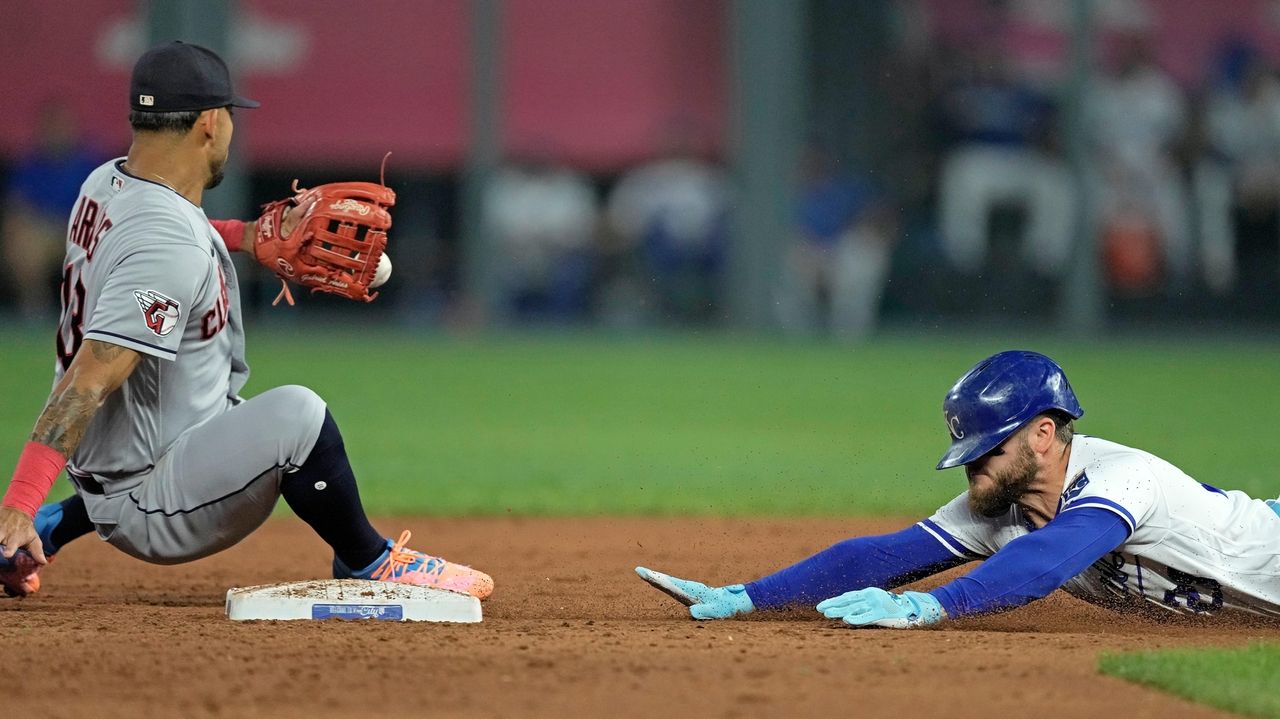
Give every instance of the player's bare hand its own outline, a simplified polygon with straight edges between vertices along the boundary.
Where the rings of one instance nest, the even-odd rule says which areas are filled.
[[[33,520],[24,513],[16,509],[6,507],[0,509],[0,555],[7,559],[11,559],[19,549],[25,548],[37,562],[43,565],[49,563],[43,551],[42,543],[34,527]]]
[[[306,215],[309,210],[315,205],[315,198],[305,200],[302,204],[292,206],[285,211],[281,223],[281,236],[288,237]]]
[[[314,204],[314,198],[300,205],[294,205],[285,210],[280,221],[281,227],[281,237],[288,237],[306,215]],[[258,224],[264,220],[259,219],[247,227],[242,249],[258,260],[258,251],[257,244],[254,240],[258,230]]]

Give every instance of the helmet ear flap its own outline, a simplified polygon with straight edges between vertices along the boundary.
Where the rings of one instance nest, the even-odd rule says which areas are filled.
[[[998,353],[979,362],[959,379],[944,398],[943,413],[952,442],[937,465],[938,470],[971,463],[996,447],[1032,418],[1046,412],[1056,412],[1070,419],[1080,418],[1083,412],[1062,368],[1046,355],[1030,351],[1017,350]]]

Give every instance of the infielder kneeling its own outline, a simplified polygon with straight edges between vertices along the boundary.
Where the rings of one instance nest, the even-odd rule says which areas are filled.
[[[1117,611],[1155,606],[1180,614],[1210,615],[1243,612],[1280,618],[1280,518],[1276,504],[1200,483],[1167,462],[1148,453],[1099,438],[1074,434],[1073,420],[1084,414],[1061,368],[1048,357],[1032,352],[1010,350],[983,360],[958,380],[944,399],[944,416],[953,441],[936,468],[964,466],[970,488],[929,518],[894,534],[848,539],[794,565],[750,583],[715,588],[639,567],[636,571],[645,580],[690,607],[694,619],[719,619],[761,610],[814,604],[823,615],[856,626],[914,628],[968,615],[996,612],[1024,605],[1061,588],[1079,598]],[[968,574],[928,592],[893,593],[888,590],[973,560],[985,560]]]
[[[265,521],[280,497],[334,549],[333,575],[460,590],[482,599],[494,589],[492,579],[481,572],[406,548],[407,531],[394,543],[375,530],[366,517],[338,427],[322,399],[306,387],[281,386],[244,401],[239,395],[248,377],[237,278],[229,251],[247,251],[278,274],[315,289],[365,301],[384,248],[394,192],[368,183],[340,183],[300,193],[296,202],[273,202],[257,223],[210,222],[201,208],[202,194],[221,179],[233,130],[232,107],[258,107],[258,103],[234,95],[225,63],[208,49],[176,42],[150,49],[135,65],[131,83],[133,141],[128,156],[104,164],[88,176],[69,224],[54,388],[22,453],[0,509],[0,586],[10,595],[29,595],[40,588],[38,570],[71,540],[93,531],[120,550],[151,563],[172,564],[197,559],[233,546]],[[62,503],[40,506],[64,466],[77,494]]]

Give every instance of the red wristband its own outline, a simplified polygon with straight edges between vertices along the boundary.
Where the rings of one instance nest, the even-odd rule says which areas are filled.
[[[57,450],[36,442],[27,442],[19,458],[16,470],[0,506],[17,509],[34,519],[36,512],[49,493],[54,483],[67,461]]]
[[[242,245],[245,228],[246,223],[239,220],[232,219],[228,220],[210,220],[211,224],[218,232],[223,239],[228,251],[233,252],[239,251]]]

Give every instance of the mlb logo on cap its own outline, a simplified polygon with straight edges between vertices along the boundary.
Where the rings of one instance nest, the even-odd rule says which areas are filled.
[[[260,103],[237,95],[233,92],[229,70],[223,60],[214,52],[206,48],[173,40],[150,49],[139,58],[134,67],[130,86],[131,110],[152,112],[179,112],[200,111],[231,106],[250,108],[258,107]]]

